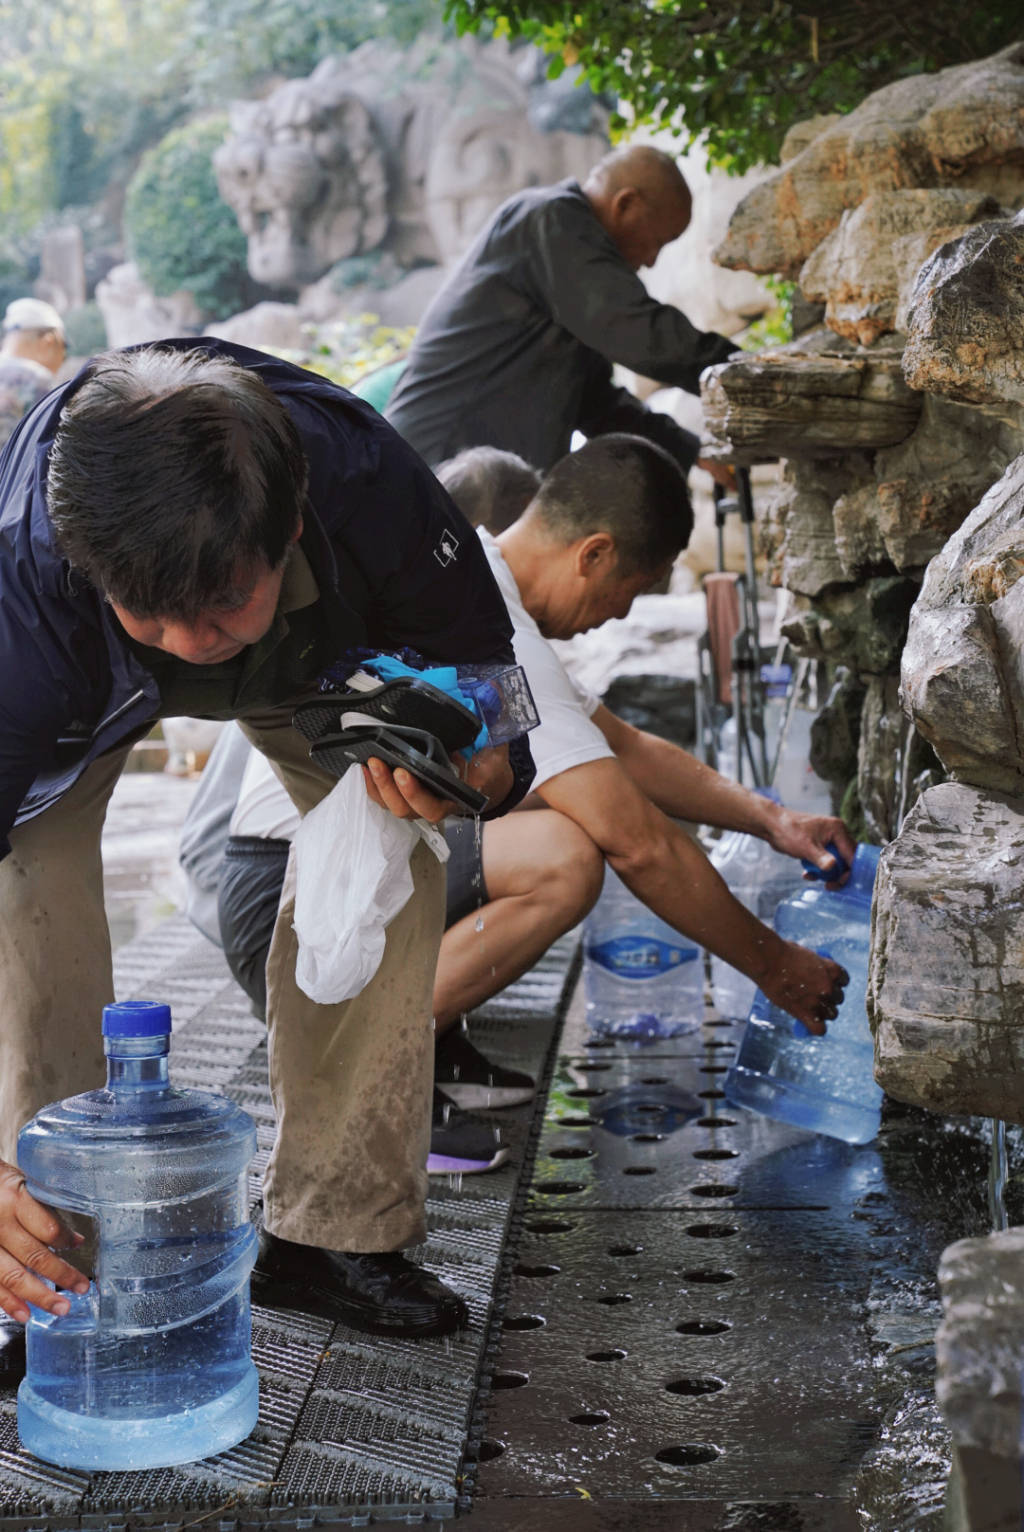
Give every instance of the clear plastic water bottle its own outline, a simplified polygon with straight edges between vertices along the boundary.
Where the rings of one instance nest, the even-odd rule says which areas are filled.
[[[257,1375],[251,1359],[250,1279],[257,1239],[248,1215],[247,1169],[256,1147],[255,1125],[246,1113],[222,1096],[170,1087],[167,1068],[171,1017],[169,1007],[144,1001],[106,1006],[102,1022],[109,1074],[106,1087],[45,1107],[19,1134],[18,1160],[32,1195],[48,1205],[91,1218],[96,1233],[95,1278],[85,1295],[67,1294],[72,1310],[64,1317],[33,1308],[26,1332],[27,1371],[18,1393],[18,1427],[23,1445],[40,1458],[64,1467],[87,1469],[143,1469],[192,1461],[232,1447],[252,1432],[258,1413]]]
[[[817,1038],[758,991],[753,1002],[739,1054],[724,1082],[729,1101],[782,1121],[852,1143],[869,1143],[878,1133],[882,1093],[873,1078],[873,1045],[865,1005],[869,951],[871,901],[880,848],[861,844],[857,849],[849,881],[842,889],[828,890],[819,882],[782,901],[774,925],[779,935],[830,956],[851,975],[837,1018],[828,1022],[827,1034]]]
[[[723,878],[735,898],[760,919],[771,924],[780,901],[803,886],[802,869],[796,860],[774,850],[764,839],[738,831],[731,831],[722,836],[710,853],[710,861]],[[718,957],[710,955],[712,1001],[721,1015],[740,1020],[747,1017],[756,989],[755,982]],[[755,789],[777,804],[780,800],[774,789]]]
[[[659,918],[631,892],[608,866],[601,896],[584,924],[584,985],[588,1026],[596,1034],[617,1037],[646,1039],[678,1036],[700,1025],[703,1002],[703,950]]]

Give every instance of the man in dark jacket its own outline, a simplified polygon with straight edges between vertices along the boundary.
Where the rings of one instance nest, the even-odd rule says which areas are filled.
[[[697,439],[666,415],[649,411],[631,393],[612,384],[612,363],[696,394],[702,370],[727,358],[736,348],[725,336],[697,331],[680,310],[652,299],[636,273],[689,226],[691,193],[673,159],[652,147],[614,149],[593,169],[582,186],[575,179],[518,193],[502,205],[433,301],[422,322],[405,369],[387,409],[388,419],[432,466],[469,446],[488,445],[511,451],[544,472],[568,451],[575,429],[589,437],[619,431],[645,436],[670,452],[687,472],[698,456]],[[703,464],[721,478],[727,470]]]
[[[103,1084],[100,1008],[114,997],[99,848],[105,806],[132,744],[162,715],[235,718],[275,766],[300,812],[311,810],[335,785],[310,759],[290,715],[321,669],[351,647],[414,648],[437,662],[511,660],[511,625],[477,540],[422,462],[370,408],[314,375],[244,348],[206,340],[169,342],[100,358],[22,421],[0,461],[0,1154],[0,1309],[23,1323],[29,1301],[59,1313],[67,1301],[37,1278],[78,1289],[81,1278],[50,1247],[69,1240],[61,1221],[29,1196],[13,1163],[17,1130],[43,1103]],[[439,1335],[466,1322],[464,1301],[400,1253],[422,1239],[431,1092],[430,997],[443,916],[443,870],[423,844],[411,859],[416,892],[389,927],[382,967],[360,995],[339,1005],[314,1005],[296,985],[293,892],[285,891],[269,965],[270,1073],[279,1127],[265,1182],[265,1226],[255,1279],[265,1298],[320,1310],[368,1331]],[[375,762],[366,777],[369,794],[400,817],[441,818],[452,806],[405,774]],[[467,774],[501,808],[518,801],[533,774],[528,751],[511,747],[474,756]]]

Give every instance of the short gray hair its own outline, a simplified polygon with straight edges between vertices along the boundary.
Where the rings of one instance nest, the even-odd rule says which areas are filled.
[[[437,466],[435,474],[458,508],[474,526],[482,526],[495,536],[518,519],[533,498],[541,482],[541,474],[517,454],[488,446],[476,446],[464,450]]]

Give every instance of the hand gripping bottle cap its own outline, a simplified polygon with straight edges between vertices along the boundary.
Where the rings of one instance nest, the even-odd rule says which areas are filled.
[[[172,1027],[170,1005],[161,1003],[138,1000],[110,1004],[104,1007],[102,1019],[102,1034],[108,1037],[150,1037],[170,1034]]]

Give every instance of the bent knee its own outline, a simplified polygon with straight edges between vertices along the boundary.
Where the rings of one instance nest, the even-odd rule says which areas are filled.
[[[573,924],[590,910],[600,894],[604,879],[605,861],[603,854],[587,833],[571,821],[566,819],[552,845],[552,853],[545,871],[545,883],[551,896],[557,899],[566,912],[568,924]]]

